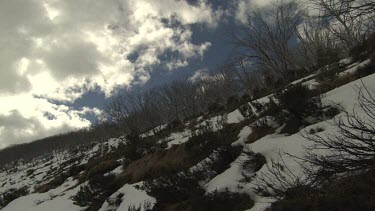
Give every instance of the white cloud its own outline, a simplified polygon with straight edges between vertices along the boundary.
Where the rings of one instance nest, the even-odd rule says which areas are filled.
[[[213,10],[207,0],[199,0],[196,4],[192,5],[182,0],[108,0],[104,1],[86,0],[26,0],[2,0],[0,4],[0,71],[0,144],[5,145],[15,142],[20,142],[70,129],[83,127],[91,124],[82,117],[82,110],[77,110],[52,103],[45,99],[72,102],[93,87],[99,87],[108,97],[116,88],[134,83],[145,83],[150,78],[150,71],[157,65],[161,65],[170,70],[188,65],[190,59],[203,57],[205,51],[210,47],[211,43],[192,43],[191,24],[201,24],[207,27],[215,27],[223,13],[219,10]],[[160,57],[168,51],[180,56],[169,61]],[[128,59],[132,55],[136,55],[135,59]],[[16,135],[17,130],[22,131]]]
[[[238,0],[236,7],[236,9],[235,16],[237,20],[243,23],[246,23],[247,19],[247,15],[250,10],[259,7],[263,7],[268,5],[276,1],[274,0]]]
[[[206,80],[210,78],[210,74],[209,74],[207,69],[202,69],[198,70],[188,79],[193,82],[197,82]]]
[[[240,22],[245,23],[247,22],[247,15],[250,10],[256,8],[260,8],[269,6],[274,3],[277,3],[277,0],[238,0],[237,2],[236,0],[235,11],[235,16],[236,20]],[[298,0],[297,3],[307,6],[311,3],[309,0]],[[313,11],[313,7],[312,8],[310,4],[309,11]],[[284,2],[288,2],[293,0],[283,0]]]
[[[3,111],[0,115],[0,126],[1,130],[0,139],[0,148],[12,144],[25,142],[33,140],[58,133],[89,126],[90,122],[84,118],[84,115],[90,113],[100,115],[100,110],[97,109],[83,108],[79,110],[75,110],[65,105],[57,105],[47,101],[46,99],[37,98],[27,95],[20,95],[7,97],[2,96],[1,100],[8,103],[2,103],[0,106],[0,110]]]

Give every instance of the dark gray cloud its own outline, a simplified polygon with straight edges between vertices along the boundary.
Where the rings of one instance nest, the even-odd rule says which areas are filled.
[[[75,77],[82,76],[88,76],[99,72],[99,62],[103,62],[104,58],[98,51],[93,43],[82,41],[81,40],[77,41],[58,42],[51,45],[49,50],[44,53],[45,54],[43,59],[53,75],[60,80],[65,78],[69,76]]]

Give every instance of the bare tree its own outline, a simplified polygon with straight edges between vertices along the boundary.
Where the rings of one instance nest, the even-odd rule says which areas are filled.
[[[195,114],[199,114],[202,110],[199,104],[201,103],[200,88],[198,84],[194,84],[190,81],[186,80],[178,80],[180,81],[175,81],[170,84],[164,85],[155,89],[155,94],[159,95],[160,103],[169,111],[164,115],[168,116],[168,121],[170,122],[175,120],[180,121]]]
[[[316,67],[324,66],[333,62],[339,59],[340,49],[340,43],[336,37],[326,28],[326,24],[322,19],[306,14],[302,23],[298,26],[298,30],[296,32],[299,42],[298,48],[297,50],[299,55],[298,60],[300,66],[303,66],[311,71],[316,70]]]
[[[120,93],[113,98],[111,102],[107,104],[105,112],[105,116],[106,120],[115,124],[121,125],[126,133],[139,134],[142,129],[141,118],[140,114],[145,110],[144,97],[143,93],[138,90],[127,90],[127,91]]]
[[[329,30],[338,38],[344,43],[347,48],[351,48],[364,40],[368,34],[368,32],[374,30],[375,4],[373,1],[369,0],[311,0],[312,4],[316,5],[318,10],[322,11],[320,17],[330,22],[326,25]]]
[[[179,109],[180,105],[180,102],[178,98],[178,94],[180,90],[180,89],[177,84],[179,84],[177,82],[173,82],[173,84],[169,85],[165,85],[158,88],[158,92],[156,93],[160,96],[161,101],[168,110],[170,115],[170,121],[176,120],[180,121],[182,119],[181,114]]]
[[[142,111],[142,119],[146,124],[147,122],[147,128],[151,128],[153,130],[154,134],[158,133],[160,131],[160,127],[166,120],[166,118],[164,118],[165,112],[162,106],[162,103],[158,96],[154,90],[150,90],[143,93],[144,95],[144,105]]]
[[[248,14],[246,27],[241,32],[241,33],[235,36],[235,41],[238,46],[244,50],[242,56],[244,58],[254,65],[260,66],[264,69],[272,72],[280,77],[285,74],[288,70],[295,69],[296,65],[291,48],[291,43],[296,34],[296,28],[302,21],[303,8],[295,1],[288,2],[278,1],[270,7],[258,8],[253,10]]]
[[[225,74],[225,79],[228,81],[226,86],[231,86],[232,90],[231,95],[241,95],[239,96],[247,95],[251,96],[256,95],[257,90],[260,88],[266,87],[264,81],[262,73],[244,58],[238,56],[231,64],[227,64],[224,74]]]

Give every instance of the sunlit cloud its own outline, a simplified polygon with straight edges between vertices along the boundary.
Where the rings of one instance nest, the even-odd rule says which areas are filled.
[[[64,1],[50,0],[6,0],[0,2],[0,27],[5,30],[0,31],[0,53],[0,147],[14,143],[19,143],[73,129],[89,126],[90,122],[84,116],[85,112],[90,112],[95,115],[100,115],[100,110],[94,108],[89,111],[85,108],[74,108],[69,106],[91,89],[97,89],[103,92],[107,97],[113,94],[117,89],[135,84],[145,84],[150,78],[150,74],[156,67],[170,71],[187,66],[192,59],[202,58],[211,45],[209,42],[193,43],[191,26],[197,24],[210,28],[216,27],[223,13],[220,9],[214,10],[207,0],[199,0],[194,6],[185,1],[165,0],[158,1],[150,0],[115,0],[101,1],[85,0],[81,1],[69,0]],[[168,59],[161,59],[168,51],[180,56]],[[6,123],[12,120],[12,124]]]

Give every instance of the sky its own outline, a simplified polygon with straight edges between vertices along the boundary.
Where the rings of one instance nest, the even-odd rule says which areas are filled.
[[[49,136],[90,126],[101,114],[107,101],[120,90],[134,87],[149,88],[178,79],[191,77],[199,73],[212,71],[226,60],[233,50],[228,34],[245,21],[246,12],[250,7],[266,5],[269,1],[251,0],[99,0],[0,0],[0,148],[31,141]]]

